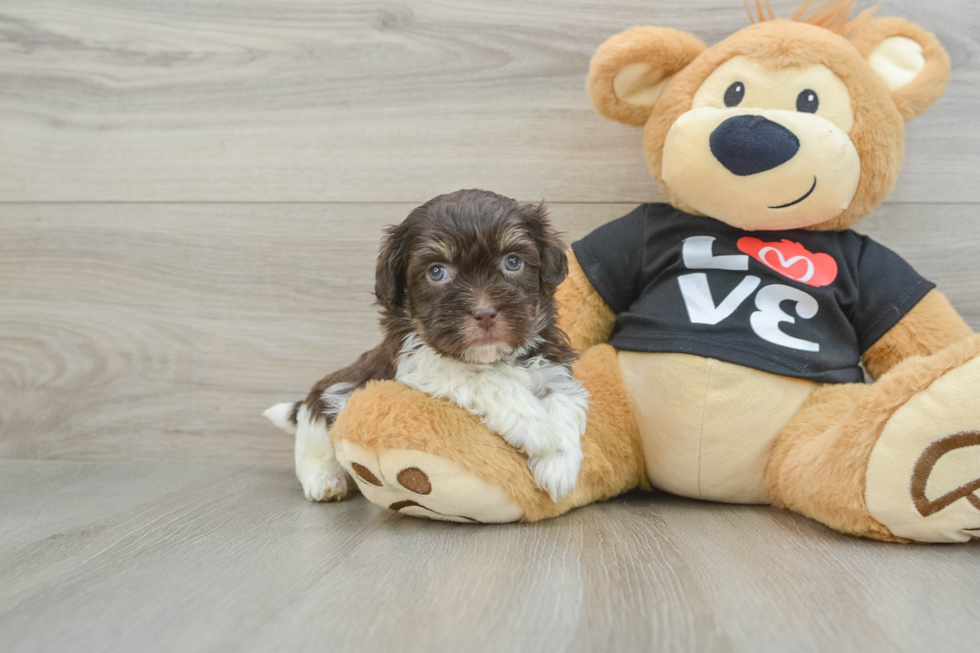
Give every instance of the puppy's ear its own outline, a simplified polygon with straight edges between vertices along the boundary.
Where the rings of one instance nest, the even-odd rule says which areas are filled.
[[[551,291],[559,285],[568,274],[568,266],[565,246],[551,224],[545,205],[541,204],[528,206],[525,216],[528,231],[538,247],[540,262],[540,279],[542,286]]]
[[[381,306],[388,309],[402,306],[405,298],[405,290],[407,282],[407,272],[413,240],[411,226],[422,207],[414,210],[401,224],[388,227],[380,248],[376,270],[375,297]]]

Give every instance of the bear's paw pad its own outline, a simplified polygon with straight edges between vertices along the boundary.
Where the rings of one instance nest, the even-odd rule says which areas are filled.
[[[506,523],[520,520],[525,512],[502,488],[489,482],[445,458],[417,450],[401,449],[372,450],[346,440],[338,440],[335,445],[337,459],[352,477],[365,497],[378,506],[416,517],[464,523]]]

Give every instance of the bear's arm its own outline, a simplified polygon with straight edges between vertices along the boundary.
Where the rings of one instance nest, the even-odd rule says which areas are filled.
[[[572,346],[579,354],[594,345],[608,342],[612,335],[615,322],[615,314],[592,286],[578,262],[573,252],[570,248],[567,253],[569,271],[567,277],[558,287],[556,295],[559,314],[559,326],[568,336]]]
[[[864,353],[863,362],[870,376],[875,380],[894,366],[910,356],[929,356],[970,336],[973,332],[943,294],[934,289],[929,292],[892,328]]]

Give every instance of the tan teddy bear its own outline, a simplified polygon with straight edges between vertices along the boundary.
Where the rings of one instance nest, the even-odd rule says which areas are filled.
[[[943,95],[950,60],[932,33],[898,18],[849,17],[849,1],[780,21],[759,11],[758,21],[709,49],[689,34],[658,27],[637,27],[610,38],[594,56],[587,84],[595,106],[605,117],[644,128],[644,147],[651,172],[671,204],[646,204],[572,245],[569,276],[559,289],[561,324],[582,356],[573,370],[592,395],[582,469],[574,492],[556,505],[534,485],[523,457],[464,410],[392,382],[373,383],[353,395],[331,434],[338,458],[370,502],[417,516],[475,522],[535,521],[642,486],[707,500],[784,506],[846,533],[893,541],[965,541],[980,534],[980,341],[943,296],[888,249],[849,229],[889,195],[903,159],[904,125]],[[863,383],[862,361],[874,383]]]

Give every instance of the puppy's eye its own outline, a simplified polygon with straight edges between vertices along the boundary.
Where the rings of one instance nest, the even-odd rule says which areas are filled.
[[[741,103],[744,97],[745,87],[742,82],[736,82],[729,86],[724,95],[724,100],[726,107],[734,107]]]
[[[796,109],[801,112],[816,113],[819,106],[819,99],[815,91],[810,89],[806,89],[799,94],[796,101]]]
[[[523,267],[524,263],[517,255],[511,255],[505,258],[504,265],[504,269],[509,272],[515,272],[520,271]]]
[[[439,283],[446,282],[449,278],[449,273],[446,267],[442,265],[432,265],[427,271],[427,276],[432,282]]]

